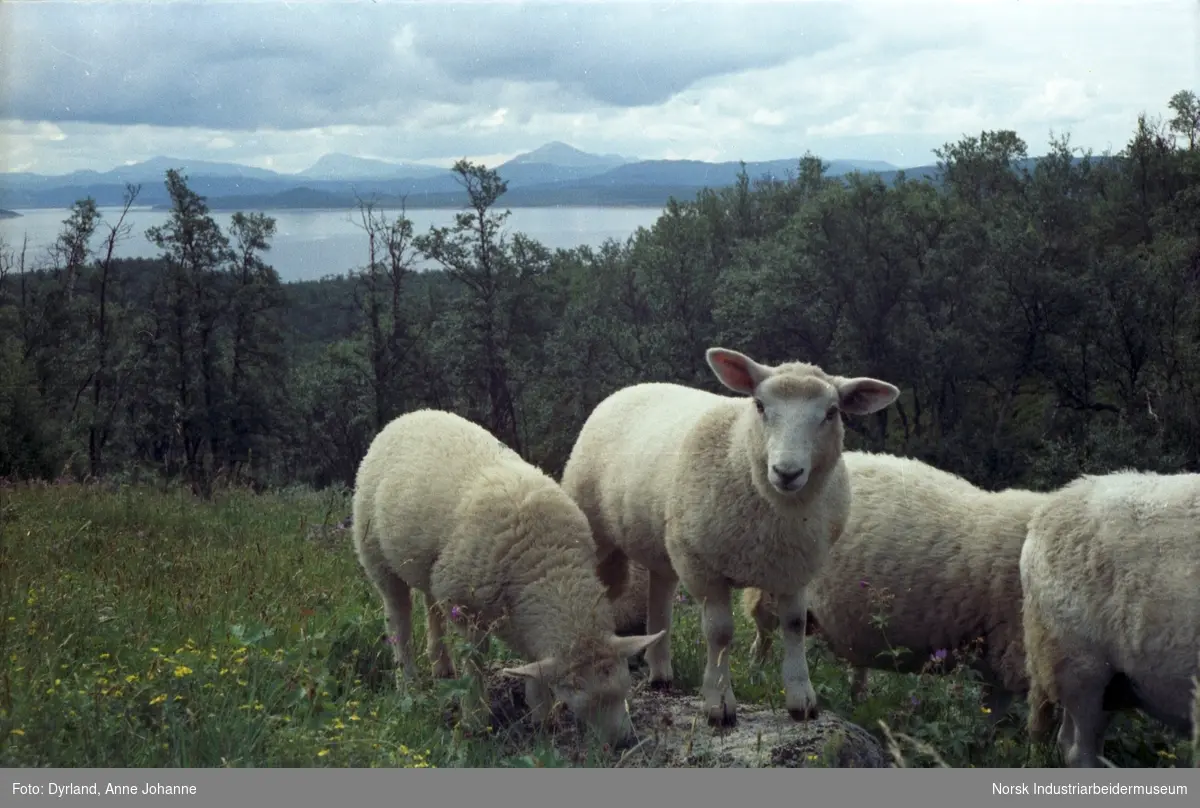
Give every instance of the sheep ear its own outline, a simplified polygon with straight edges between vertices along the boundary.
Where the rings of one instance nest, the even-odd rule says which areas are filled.
[[[645,650],[665,636],[665,630],[661,630],[652,635],[620,637],[615,635],[610,641],[611,645],[622,658],[630,657]]]
[[[517,677],[535,679],[543,681],[553,677],[559,668],[556,658],[551,657],[514,668],[506,668],[500,671],[504,674]]]
[[[896,386],[883,381],[867,377],[858,377],[849,379],[838,379],[839,407],[843,412],[856,415],[865,415],[879,411],[890,405],[899,397],[900,391]]]
[[[719,380],[727,387],[737,392],[749,395],[771,373],[770,369],[758,363],[740,352],[713,346],[706,351],[706,359],[710,367]]]

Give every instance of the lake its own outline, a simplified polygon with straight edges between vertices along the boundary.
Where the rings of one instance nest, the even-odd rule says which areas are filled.
[[[367,258],[367,240],[355,210],[267,210],[262,212],[276,219],[277,230],[266,260],[275,267],[284,282],[316,279],[365,265]],[[549,207],[545,208],[513,208],[505,226],[508,233],[522,232],[550,248],[571,248],[584,244],[597,247],[610,238],[623,242],[641,226],[650,227],[660,216],[663,208]],[[17,210],[21,217],[0,220],[0,233],[11,249],[19,250],[24,236],[28,236],[27,266],[43,262],[48,248],[54,243],[70,211],[63,209]],[[145,208],[132,208],[126,220],[134,226],[129,236],[115,251],[119,257],[154,257],[161,252],[144,237],[147,228],[164,223],[169,213]],[[420,210],[408,209],[406,213],[418,234],[427,232],[430,226],[451,226],[457,211],[450,209]],[[103,222],[116,223],[121,208],[101,207],[103,219],[92,246],[98,250],[107,231]],[[232,212],[212,212],[213,218],[227,234]],[[391,219],[398,211],[385,211]]]

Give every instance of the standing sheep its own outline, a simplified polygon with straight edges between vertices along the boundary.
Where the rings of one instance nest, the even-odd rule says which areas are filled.
[[[1064,714],[1057,741],[1068,766],[1098,768],[1108,721],[1104,693],[1121,679],[1124,700],[1181,734],[1187,734],[1193,723],[1190,682],[1200,671],[1200,533],[1200,475],[1122,471],[1100,476],[1086,475],[1058,490],[1033,512],[1019,564],[1023,592],[1024,632],[1031,692],[1061,706]],[[1036,732],[1036,711],[1031,711],[1030,733]]]
[[[377,434],[358,470],[353,506],[353,538],[360,564],[382,598],[399,672],[407,679],[416,673],[411,648],[411,588],[426,594],[429,652],[436,676],[453,676],[453,667],[442,639],[446,612],[477,627],[470,631],[472,644],[483,645],[492,631],[520,656],[534,661],[504,672],[526,678],[527,699],[537,719],[545,719],[550,705],[547,690],[567,704],[574,716],[595,726],[614,745],[626,742],[633,733],[626,703],[631,681],[626,658],[643,650],[660,637],[615,637],[611,604],[595,572],[596,554],[588,522],[577,506],[550,477],[531,465],[480,426],[448,412],[421,410],[398,417]]]
[[[784,606],[784,678],[786,706],[794,719],[803,720],[818,713],[804,648],[808,582],[820,568],[847,519],[850,494],[842,454],[844,429],[839,413],[868,414],[886,407],[900,395],[897,387],[874,379],[833,377],[814,365],[792,362],[769,368],[736,351],[711,347],[705,358],[722,384],[746,397],[734,398],[674,384],[646,383],[624,388],[599,403],[584,425],[563,473],[563,485],[587,514],[596,538],[600,563],[597,570],[615,599],[623,592],[630,559],[648,568],[647,632],[667,632],[667,639],[646,651],[652,687],[669,686],[673,678],[669,639],[674,594],[680,581],[703,606],[702,621],[708,652],[701,692],[709,723],[735,724],[736,702],[730,682],[730,653],[734,630],[730,589],[753,585],[777,595]]]
[[[825,566],[809,588],[809,625],[826,640],[835,655],[855,666],[853,695],[856,700],[864,696],[869,668],[913,673],[934,662],[944,671],[954,667],[967,646],[979,655],[974,665],[982,676],[984,699],[994,723],[1004,715],[1014,696],[1024,696],[1028,690],[1021,620],[1020,554],[1032,510],[1050,495],[1016,488],[993,493],[979,488],[964,479],[917,460],[885,454],[846,452],[844,456],[851,483],[851,515]],[[757,589],[743,591],[743,611],[757,626],[754,654],[760,662],[766,657],[778,619],[774,599]],[[890,653],[901,647],[908,653]]]

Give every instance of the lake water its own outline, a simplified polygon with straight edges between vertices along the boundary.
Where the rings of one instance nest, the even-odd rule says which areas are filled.
[[[275,218],[277,230],[266,260],[275,267],[283,281],[311,280],[363,266],[367,260],[367,239],[355,210],[268,210],[262,212]],[[551,207],[513,209],[505,225],[508,233],[522,232],[550,248],[571,248],[584,244],[597,247],[610,238],[623,242],[641,226],[650,227],[662,213],[662,208]],[[18,210],[20,218],[0,219],[0,232],[10,249],[19,250],[24,237],[28,236],[27,267],[44,261],[48,249],[55,241],[70,211],[63,209]],[[145,238],[145,229],[166,222],[167,212],[135,207],[126,218],[134,227],[128,238],[116,247],[118,257],[154,257],[161,252]],[[427,232],[430,226],[451,226],[457,211],[449,209],[423,210],[409,209],[406,213],[418,234]],[[104,207],[102,224],[93,245],[98,249],[107,231],[103,222],[116,223],[121,208]],[[213,212],[213,218],[227,233],[232,212]],[[390,219],[399,211],[387,211]]]

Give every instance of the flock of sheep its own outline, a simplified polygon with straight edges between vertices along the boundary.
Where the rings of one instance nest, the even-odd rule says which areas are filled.
[[[445,622],[458,626],[473,650],[467,658],[474,667],[494,634],[529,663],[504,672],[523,678],[534,717],[544,717],[555,699],[615,747],[631,743],[629,657],[645,651],[650,687],[670,687],[672,603],[680,582],[702,606],[702,629],[708,650],[700,692],[710,724],[733,724],[738,710],[730,678],[734,589],[742,589],[742,608],[755,624],[754,659],[764,660],[776,629],[782,629],[785,706],[796,721],[819,711],[807,664],[805,635],[818,632],[855,670],[854,697],[863,696],[868,669],[917,671],[935,660],[947,671],[961,658],[981,673],[986,704],[997,721],[1015,696],[1028,700],[1030,736],[1045,741],[1059,708],[1058,744],[1069,766],[1099,766],[1105,730],[1113,710],[1137,708],[1183,734],[1194,728],[1193,691],[1200,660],[1200,475],[1127,472],[1082,477],[1054,492],[986,491],[916,459],[843,450],[843,413],[866,415],[891,406],[901,391],[880,379],[840,377],[799,361],[769,367],[733,350],[712,347],[705,356],[714,374],[736,397],[663,382],[631,385],[604,399],[584,422],[559,484],[481,427],[448,412],[422,410],[400,416],[377,435],[357,472],[352,535],[360,563],[382,598],[400,677],[413,677],[411,589],[423,592],[428,610],[427,651],[436,676],[454,676],[454,664],[445,646]]]

